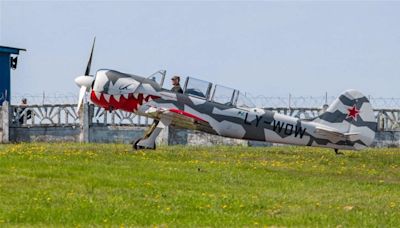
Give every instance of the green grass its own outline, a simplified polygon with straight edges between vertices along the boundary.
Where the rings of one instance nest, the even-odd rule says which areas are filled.
[[[358,152],[347,152],[342,156],[336,156],[332,150],[298,147],[251,148],[241,147],[162,147],[154,151],[132,152],[130,145],[112,144],[76,144],[70,143],[51,144],[28,144],[0,145],[0,225],[31,226],[87,226],[91,225],[112,226],[255,226],[288,226],[353,227],[400,226],[400,149],[371,149]]]

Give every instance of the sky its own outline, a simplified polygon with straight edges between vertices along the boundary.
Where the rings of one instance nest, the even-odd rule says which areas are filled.
[[[276,96],[285,96],[289,93],[300,96],[336,95],[347,89],[356,89],[375,97],[400,97],[400,2],[366,1],[298,1],[236,2],[152,1],[139,2],[127,1],[65,1],[0,1],[0,45],[27,48],[19,57],[18,69],[12,72],[12,92],[21,94],[54,93],[78,93],[79,89],[74,82],[74,78],[84,73],[93,38],[97,36],[92,67],[92,74],[98,69],[111,69],[143,76],[147,76],[161,69],[167,70],[167,75],[190,76],[245,91],[253,95]]]

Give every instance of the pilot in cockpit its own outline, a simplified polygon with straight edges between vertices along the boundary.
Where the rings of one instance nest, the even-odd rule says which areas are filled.
[[[172,86],[171,91],[175,92],[176,93],[183,93],[183,91],[180,85],[180,77],[178,76],[174,76],[171,78],[173,87]]]

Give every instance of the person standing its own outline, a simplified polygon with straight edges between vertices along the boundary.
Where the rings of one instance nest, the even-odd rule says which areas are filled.
[[[18,113],[19,118],[18,121],[20,124],[24,124],[24,116],[26,116],[26,120],[27,120],[31,119],[31,115],[32,113],[30,109],[26,110],[27,108],[27,99],[25,98],[24,97],[21,101],[20,107]]]

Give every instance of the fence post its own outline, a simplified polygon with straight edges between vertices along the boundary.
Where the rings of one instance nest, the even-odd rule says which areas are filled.
[[[90,115],[89,117],[90,112],[89,111],[89,107],[88,103],[84,103],[82,106],[82,108],[80,111],[79,120],[80,118],[80,129],[79,142],[83,142],[85,143],[89,142],[89,123]]]
[[[4,101],[2,105],[1,112],[2,110],[2,116],[1,114],[2,120],[2,137],[1,142],[4,143],[8,143],[9,141],[9,128],[10,114],[10,110],[9,103],[6,101]]]

